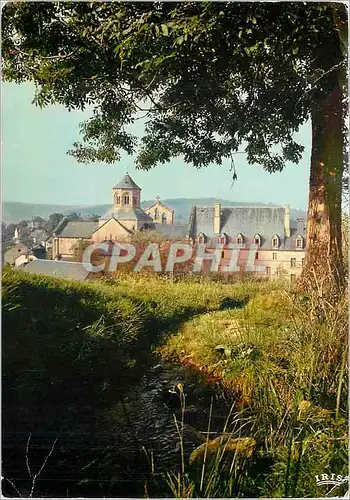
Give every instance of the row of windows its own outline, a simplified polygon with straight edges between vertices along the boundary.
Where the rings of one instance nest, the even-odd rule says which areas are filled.
[[[276,248],[276,249],[280,247],[280,238],[278,235],[274,235],[271,240],[272,248]],[[304,245],[304,240],[303,236],[299,235],[296,239],[295,246],[299,249],[303,249]],[[236,237],[236,245],[240,245],[244,244],[245,240],[243,234],[239,233]],[[219,244],[226,245],[228,241],[228,237],[226,234],[222,234],[218,240]],[[253,240],[255,244],[259,247],[261,246],[262,239],[260,235],[256,234]],[[204,233],[200,233],[198,236],[198,243],[202,244],[206,242],[207,239]],[[276,255],[278,254],[273,254]]]
[[[122,200],[122,205],[129,205],[130,201],[130,197],[128,193],[124,193],[122,197],[119,195],[118,194],[115,198],[117,206],[118,205],[120,205]],[[134,197],[133,200],[133,204],[136,205],[137,205],[138,199],[137,201],[137,197]]]
[[[291,258],[290,261],[290,267],[297,267],[297,263],[296,258]],[[266,274],[270,275],[271,273],[271,267],[266,267]],[[305,259],[301,259],[301,263],[302,267],[304,267]]]
[[[291,258],[289,262],[290,262],[290,267],[295,267],[297,266],[297,262],[296,258]],[[277,261],[277,253],[273,253],[272,255],[273,259],[271,259]],[[259,252],[256,252],[255,255],[255,259],[256,261],[259,257]],[[225,258],[225,253],[223,250],[221,253],[221,258]],[[304,265],[304,263],[305,259],[303,258],[302,257],[301,262],[302,268]],[[265,269],[270,270],[271,270],[270,266]],[[270,272],[267,272],[267,274],[270,274]]]
[[[108,239],[106,235],[104,238],[104,241],[118,241],[119,238],[117,236],[110,234]],[[133,225],[132,229],[135,230],[135,225]]]

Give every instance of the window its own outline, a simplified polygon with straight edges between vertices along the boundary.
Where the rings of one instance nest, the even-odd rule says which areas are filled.
[[[123,196],[123,205],[129,205],[129,194],[127,193],[126,192]]]
[[[117,205],[120,205],[120,198],[119,194],[116,198],[116,201]]]
[[[305,258],[302,258],[301,262],[302,266],[303,268],[305,263]]]
[[[254,237],[254,244],[258,245],[260,248],[261,244],[261,238],[259,234],[256,234]]]
[[[108,239],[112,240],[112,234],[110,234],[110,238]]]
[[[277,254],[275,251],[272,255],[272,260],[277,260]]]
[[[222,234],[219,239],[219,243],[223,245],[227,245],[226,244],[227,239],[225,234]]]
[[[266,273],[267,275],[271,275],[271,267],[266,267]]]
[[[240,234],[242,233],[238,234],[236,238],[236,242],[238,245],[242,245],[244,242],[244,238],[242,234]]]
[[[256,261],[259,257],[259,253],[257,251],[255,254],[255,259]]]
[[[221,256],[222,260],[224,257],[224,251],[222,251]]]
[[[290,277],[290,278],[292,282],[296,279],[296,275],[295,274],[291,274]]]
[[[166,215],[164,212],[162,215],[162,224],[165,224],[166,222]]]
[[[272,238],[272,247],[274,248],[278,248],[279,246],[279,239],[278,235],[274,235]]]
[[[154,212],[154,218],[157,219],[159,218],[159,210],[156,208]]]
[[[304,244],[303,237],[299,235],[296,240],[296,248],[301,249],[303,248],[303,242]]]
[[[138,202],[138,201],[137,197],[133,197],[133,205],[136,206]]]
[[[290,263],[291,267],[296,267],[296,258],[291,258],[291,262]]]
[[[198,243],[201,244],[205,243],[205,235],[202,233],[201,232],[198,236]]]

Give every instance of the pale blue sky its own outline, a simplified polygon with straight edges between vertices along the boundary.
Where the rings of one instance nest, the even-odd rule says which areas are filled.
[[[132,157],[125,155],[119,163],[113,165],[97,164],[81,165],[65,153],[78,138],[78,125],[85,115],[78,112],[69,112],[60,107],[52,107],[41,110],[31,104],[34,88],[30,85],[7,84],[2,84],[2,188],[4,201],[18,201],[32,203],[50,203],[68,205],[88,205],[111,203],[111,187],[128,171],[142,189],[142,199],[147,200],[154,199],[158,194],[163,198],[176,198],[215,197],[241,202],[258,202],[280,204],[289,204],[294,208],[306,208],[307,204],[311,134],[310,125],[306,124],[301,129],[297,137],[305,147],[304,157],[299,165],[289,164],[282,173],[269,174],[260,167],[247,165],[244,154],[235,156],[238,178],[232,188],[228,162],[220,166],[214,166],[199,170],[190,165],[186,165],[180,158],[147,172],[135,170]],[[133,129],[141,135],[143,127],[140,121]]]

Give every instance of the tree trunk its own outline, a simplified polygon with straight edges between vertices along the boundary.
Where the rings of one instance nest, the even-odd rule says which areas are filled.
[[[305,277],[313,277],[313,285],[315,278],[323,288],[324,282],[335,285],[338,291],[342,288],[344,277],[344,263],[342,255],[342,233],[341,220],[342,180],[344,168],[344,138],[343,134],[344,120],[343,90],[346,84],[346,74],[343,63],[347,56],[347,35],[348,19],[345,5],[334,3],[327,7],[331,29],[326,33],[321,33],[320,46],[315,49],[315,57],[313,63],[315,72],[322,73],[313,96],[313,106],[311,114],[312,126],[312,147],[310,176],[307,233]]]
[[[318,98],[312,111],[312,147],[309,194],[305,275],[312,275],[318,279],[331,281],[338,286],[342,284],[344,272],[342,253],[341,218],[341,199],[342,178],[344,165],[343,152],[343,134],[342,91],[338,77],[337,82],[329,93]]]

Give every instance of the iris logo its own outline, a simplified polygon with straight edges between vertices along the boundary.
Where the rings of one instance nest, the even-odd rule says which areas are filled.
[[[349,478],[348,476],[337,475],[334,473],[330,473],[332,474],[326,474],[316,475],[315,477],[317,486],[326,485],[340,485],[345,483],[348,482]]]
[[[348,484],[349,480],[349,476],[345,476],[338,474],[332,473],[326,474],[321,474],[315,476],[317,486],[321,487],[327,485],[333,487],[326,493],[325,497],[329,497],[332,492],[342,486]],[[338,498],[349,498],[349,491],[343,496]]]

